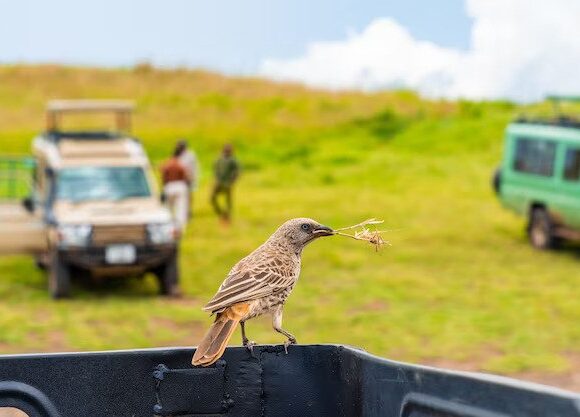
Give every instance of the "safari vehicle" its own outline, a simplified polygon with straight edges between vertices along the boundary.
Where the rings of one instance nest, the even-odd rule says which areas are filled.
[[[169,212],[161,203],[148,158],[140,142],[128,135],[132,103],[119,101],[75,101],[59,100],[49,102],[47,110],[47,130],[32,141],[33,159],[8,161],[0,172],[4,189],[17,189],[14,183],[18,178],[15,172],[27,162],[34,167],[30,171],[30,194],[20,203],[12,201],[0,204],[0,253],[29,254],[34,256],[39,266],[47,269],[50,293],[54,299],[70,295],[71,276],[87,274],[97,278],[112,276],[141,276],[147,272],[153,272],[158,278],[162,295],[172,295],[178,291],[178,236]],[[108,130],[66,130],[61,127],[62,117],[74,113],[115,114],[115,128]]]
[[[538,249],[548,249],[556,247],[563,240],[580,240],[580,121],[560,114],[550,119],[539,119],[519,118],[509,125],[506,131],[503,161],[494,178],[494,187],[503,205],[519,214],[528,217],[527,230],[531,244]],[[571,97],[551,96],[558,114],[561,101],[569,101],[580,102],[580,97]]]

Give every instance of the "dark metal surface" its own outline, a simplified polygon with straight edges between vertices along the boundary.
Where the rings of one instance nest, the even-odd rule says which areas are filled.
[[[24,355],[0,355],[0,407],[18,407],[32,417],[81,416],[189,416],[324,417],[519,417],[527,416],[580,417],[580,395],[544,386],[488,375],[460,373],[388,361],[349,347],[329,345],[291,346],[287,356],[281,346],[257,346],[253,358],[245,348],[228,348],[222,359],[211,368],[193,368],[190,364],[193,349],[178,348],[70,354]]]

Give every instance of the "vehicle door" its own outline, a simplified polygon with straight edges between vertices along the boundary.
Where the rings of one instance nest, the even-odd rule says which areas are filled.
[[[557,185],[555,171],[556,153],[557,145],[555,141],[541,138],[523,136],[514,138],[513,145],[513,159],[507,162],[512,165],[506,172],[504,184],[502,182],[502,193],[514,209],[522,214],[526,213],[531,202],[548,203],[553,196]]]
[[[40,190],[35,186],[39,183],[37,175],[42,175],[31,158],[1,157],[0,162],[0,254],[35,254],[45,251],[47,245],[46,228],[44,224],[39,202]]]
[[[571,227],[580,228],[580,145],[564,145],[563,152],[563,161],[559,176],[558,195],[556,204],[557,210],[563,221],[566,225]]]

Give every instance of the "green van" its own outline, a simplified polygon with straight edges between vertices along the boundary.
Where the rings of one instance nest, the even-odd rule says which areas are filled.
[[[494,178],[494,187],[503,205],[519,214],[526,216],[528,220],[527,231],[531,244],[538,249],[546,249],[555,248],[563,239],[580,240],[580,123],[566,117],[559,117],[553,120],[533,120],[519,119],[509,125],[506,131],[503,161]]]

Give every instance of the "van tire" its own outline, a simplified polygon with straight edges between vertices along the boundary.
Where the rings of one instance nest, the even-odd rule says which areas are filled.
[[[47,270],[49,266],[48,259],[47,261],[48,256],[40,255],[36,255],[34,259],[35,267],[42,271],[47,271]]]
[[[555,235],[554,232],[555,227],[546,209],[542,207],[533,207],[530,213],[530,218],[528,228],[528,235],[531,245],[535,248],[541,250],[548,250],[557,248],[560,241]]]
[[[175,251],[165,263],[154,270],[154,273],[157,277],[159,284],[161,295],[166,296],[176,297],[180,295],[179,284],[179,272],[177,251]]]
[[[495,193],[499,195],[501,190],[502,175],[501,174],[501,167],[498,167],[494,172],[492,178],[492,187]]]
[[[50,256],[48,271],[48,276],[49,292],[52,298],[54,299],[67,298],[70,294],[70,267],[62,260],[62,256],[58,252],[58,250],[53,250]]]

